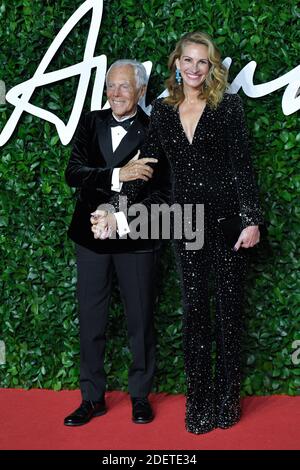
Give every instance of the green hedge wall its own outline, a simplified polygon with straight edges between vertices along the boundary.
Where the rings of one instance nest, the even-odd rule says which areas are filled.
[[[70,220],[74,204],[73,192],[65,185],[63,174],[71,148],[60,145],[54,126],[24,113],[12,138],[0,151],[0,203],[0,262],[1,272],[0,339],[6,343],[6,363],[0,366],[0,382],[2,387],[78,388],[79,359],[78,324],[75,297],[76,276],[73,245],[66,237],[66,228]],[[299,184],[299,112],[286,117],[281,110],[282,89],[260,99],[251,99],[243,95],[253,146],[254,163],[258,173],[262,202],[269,225],[269,240],[256,250],[248,283],[247,318],[247,332],[244,343],[245,376],[243,386],[243,394],[299,393],[300,366],[292,363],[293,341],[300,339],[299,293],[297,239],[299,228],[299,210],[296,201]],[[104,4],[104,14],[95,55],[107,54],[109,65],[114,59],[126,57],[153,61],[153,69],[148,96],[149,102],[162,91],[167,73],[167,58],[177,39],[185,32],[198,29],[212,34],[224,54],[233,58],[230,74],[231,81],[251,59],[258,63],[254,82],[264,83],[284,74],[298,65],[300,54],[300,11],[297,0],[285,2],[274,1],[164,0],[106,0]],[[0,77],[9,89],[31,77],[54,37],[83,0],[0,0]],[[166,246],[162,256],[156,319],[158,342],[158,365],[155,390],[175,393],[185,391],[181,342],[181,306],[178,280],[170,247]],[[129,354],[122,308],[117,287],[113,295],[107,352],[107,372],[110,389],[126,389]],[[32,102],[55,112],[66,121],[73,103],[77,80],[73,78],[35,91]],[[49,69],[55,70],[81,61],[90,20],[88,14],[64,43]],[[0,130],[4,127],[13,109],[9,104],[0,106]]]

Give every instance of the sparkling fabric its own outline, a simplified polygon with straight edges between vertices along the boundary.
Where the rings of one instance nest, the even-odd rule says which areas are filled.
[[[178,240],[174,242],[177,262],[181,279],[183,306],[183,340],[186,376],[187,380],[186,426],[189,431],[195,433],[207,432],[216,426],[227,427],[238,421],[240,414],[239,398],[240,394],[240,342],[242,326],[243,291],[247,263],[247,254],[244,250],[236,253],[227,248],[218,226],[211,221],[206,223],[204,248],[197,251],[186,251],[184,242]],[[211,317],[209,295],[209,276],[212,272],[214,276],[215,311],[215,318],[213,323]],[[213,373],[212,352],[212,342],[214,338],[216,342],[216,352],[215,377]]]
[[[205,216],[203,249],[195,251],[185,249],[186,240],[174,240],[175,253],[180,275],[184,313],[183,322],[183,335],[185,366],[187,381],[186,428],[193,433],[205,433],[217,427],[228,428],[240,419],[240,346],[241,340],[244,284],[248,261],[248,252],[244,248],[235,253],[227,246],[216,219],[241,213],[244,227],[261,223],[263,219],[259,204],[258,193],[248,148],[248,139],[241,99],[238,95],[226,94],[216,110],[206,106],[196,128],[192,144],[188,141],[181,123],[178,110],[159,99],[155,102],[151,116],[150,131],[142,155],[159,157],[163,152],[168,158],[174,175],[174,202],[182,204],[204,204]],[[214,280],[215,319],[211,319],[208,278],[212,273]],[[214,365],[212,351],[213,339],[216,343],[216,356]]]

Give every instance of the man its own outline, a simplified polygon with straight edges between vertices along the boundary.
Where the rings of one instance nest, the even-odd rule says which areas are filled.
[[[76,244],[80,322],[80,385],[82,396],[82,403],[74,412],[65,418],[64,424],[68,426],[82,425],[106,412],[105,397],[106,381],[104,366],[105,334],[111,290],[113,265],[116,271],[122,297],[125,305],[129,340],[133,360],[129,372],[129,391],[132,402],[132,421],[139,424],[149,423],[154,417],[148,397],[152,385],[155,366],[155,349],[153,319],[155,265],[160,240],[122,238],[129,230],[125,214],[119,211],[109,215],[118,234],[112,239],[96,239],[91,229],[91,215],[100,206],[111,201],[123,185],[137,179],[150,182],[142,186],[136,202],[151,201],[168,202],[170,191],[170,181],[166,165],[154,158],[137,158],[138,151],[146,136],[149,119],[137,103],[146,91],[147,76],[143,65],[135,61],[122,60],[114,63],[106,74],[107,93],[110,109],[86,113],[80,122],[71,156],[65,174],[67,183],[79,190],[77,203],[68,234]],[[152,165],[157,163],[157,172],[154,178]]]

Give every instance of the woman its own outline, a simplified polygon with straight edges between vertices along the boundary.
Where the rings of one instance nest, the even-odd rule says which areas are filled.
[[[226,93],[227,83],[227,72],[221,61],[220,53],[208,35],[199,32],[185,34],[177,44],[169,59],[170,77],[167,82],[169,97],[155,101],[151,115],[150,129],[146,144],[142,150],[143,155],[156,157],[167,156],[174,175],[174,202],[178,204],[204,204],[204,246],[197,250],[186,249],[186,239],[174,240],[176,258],[180,272],[184,311],[183,322],[184,355],[187,383],[186,427],[188,431],[197,434],[208,432],[217,427],[225,429],[239,421],[241,413],[240,400],[240,350],[244,285],[247,268],[247,250],[259,242],[259,224],[263,221],[247,143],[247,134],[240,96]],[[227,243],[218,220],[231,217],[240,213],[243,228],[232,249]],[[209,276],[212,272],[215,281],[214,290],[216,311],[213,329],[211,323],[209,304]],[[214,339],[216,343],[215,365],[212,359],[212,345]],[[134,192],[127,185],[127,190],[133,199]]]
[[[247,267],[247,250],[259,242],[259,225],[262,221],[257,190],[248,149],[246,128],[241,100],[238,95],[225,93],[227,85],[227,72],[221,61],[220,53],[208,35],[198,32],[185,34],[177,44],[169,59],[170,77],[167,82],[169,97],[155,102],[151,116],[151,129],[144,154],[150,156],[165,152],[170,162],[174,176],[174,202],[182,204],[204,204],[204,245],[199,251],[186,250],[185,239],[174,241],[176,257],[181,277],[184,310],[183,327],[185,368],[187,380],[186,428],[193,433],[205,433],[217,427],[226,429],[239,421],[241,413],[240,402],[240,346],[244,283]],[[243,229],[233,249],[227,244],[217,219],[241,215]],[[216,307],[214,335],[212,331],[209,307],[209,292],[208,277],[212,271],[215,279],[215,303]],[[213,375],[212,352],[212,340],[216,340],[216,358]]]

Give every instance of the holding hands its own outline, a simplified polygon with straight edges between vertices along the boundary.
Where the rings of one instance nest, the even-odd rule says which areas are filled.
[[[103,210],[98,210],[98,209],[92,213],[90,221],[92,225],[91,229],[94,234],[94,238],[102,240],[108,238],[116,231],[117,225],[116,219],[113,213]]]
[[[147,164],[152,163],[156,163],[159,161],[154,158],[143,158],[139,159],[140,149],[136,154],[127,164],[120,168],[119,175],[119,181],[124,182],[133,181],[139,179],[147,181],[153,177],[153,168]],[[112,213],[102,209],[98,209],[92,213],[90,220],[92,225],[91,229],[94,234],[94,238],[97,239],[103,240],[110,237],[117,229],[117,221],[115,215]]]

